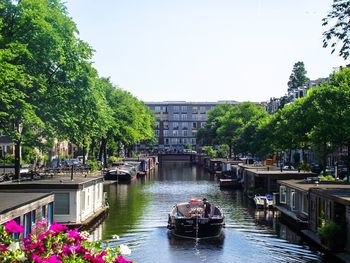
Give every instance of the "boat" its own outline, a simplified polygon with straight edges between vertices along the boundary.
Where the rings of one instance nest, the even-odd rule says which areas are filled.
[[[237,189],[241,187],[241,185],[238,179],[219,179],[219,186],[220,188],[224,188]]]
[[[174,236],[186,238],[206,238],[217,237],[221,235],[222,228],[224,225],[224,216],[221,210],[216,206],[212,204],[210,206],[210,211],[207,215],[205,212],[205,205],[203,201],[198,199],[192,199],[188,202],[180,203],[172,207],[168,216],[168,228]]]
[[[136,179],[136,174],[130,172],[130,170],[127,170],[120,167],[116,167],[109,170],[108,171],[105,176],[105,179],[108,180],[114,180],[120,182],[129,182],[135,179]]]
[[[263,209],[267,208],[271,208],[273,205],[273,199],[272,195],[268,194],[264,195],[255,195],[253,199],[257,209],[261,208]]]

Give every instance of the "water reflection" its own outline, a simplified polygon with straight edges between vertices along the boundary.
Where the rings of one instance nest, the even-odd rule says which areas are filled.
[[[138,262],[272,262],[318,262],[323,260],[321,253],[307,246],[298,234],[279,222],[273,211],[255,210],[250,200],[243,195],[241,191],[237,190],[232,191],[222,190],[218,187],[217,179],[200,168],[187,163],[175,162],[167,162],[159,166],[156,172],[131,184],[119,185],[105,185],[110,206],[109,214],[96,236],[100,235],[102,228],[102,240],[111,239],[113,234],[119,235],[121,240],[112,244],[126,243],[133,250],[132,259]],[[218,239],[193,240],[177,238],[171,235],[166,228],[169,210],[174,204],[186,201],[192,198],[203,198],[204,196],[211,202],[221,207],[225,215],[226,228],[223,229],[223,235]]]

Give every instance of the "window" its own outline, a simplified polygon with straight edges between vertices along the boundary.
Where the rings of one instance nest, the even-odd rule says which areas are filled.
[[[204,128],[206,124],[206,122],[202,122],[201,124],[201,128]]]
[[[36,222],[36,212],[37,211],[33,210],[31,212],[31,226],[35,226]]]
[[[181,107],[177,106],[174,106],[174,112],[179,112],[179,108]]]
[[[183,130],[182,132],[183,136],[187,136],[188,135],[188,131],[187,130]]]
[[[197,123],[195,122],[192,123],[192,128],[195,129],[197,128]]]
[[[179,116],[180,118],[179,114],[174,114],[173,117],[174,120],[179,120]]]
[[[48,204],[48,211],[47,215],[48,221],[48,227],[53,224],[53,204],[52,202]]]
[[[295,197],[295,191],[291,191],[290,196],[290,204],[291,210],[294,210],[296,206]]]
[[[285,204],[286,204],[286,187],[284,186],[280,186],[280,203]]]
[[[70,213],[69,204],[69,193],[57,193],[55,194],[54,203],[55,201],[54,213],[60,215],[67,215]]]
[[[169,139],[167,137],[165,140],[165,144],[168,145],[169,145]]]
[[[41,216],[42,220],[45,220],[46,218],[46,206],[44,206],[46,205],[42,206],[41,211]]]
[[[159,106],[155,106],[155,112],[157,112],[157,113],[161,111],[161,107]]]
[[[195,145],[196,144],[196,140],[197,139],[193,138],[190,140],[192,141],[192,145]]]
[[[174,122],[172,126],[173,126],[173,129],[178,129],[179,127],[179,126],[178,122]]]
[[[303,198],[302,205],[302,212],[306,214],[308,214],[308,209],[309,211],[308,206],[308,196],[305,194],[303,194],[302,197]]]
[[[182,129],[187,129],[188,127],[188,126],[187,122],[182,122]]]
[[[200,106],[200,112],[205,112],[205,106]]]
[[[181,106],[181,111],[183,112],[187,112],[187,106]]]
[[[24,229],[23,236],[26,237],[30,232],[31,234],[31,212],[24,214]]]
[[[80,195],[81,211],[84,211],[85,209],[85,191],[81,191]]]
[[[187,114],[181,114],[181,120],[187,120]]]
[[[164,130],[163,132],[164,136],[169,136],[169,130]]]
[[[178,130],[173,130],[173,136],[178,136]]]
[[[18,239],[19,238],[19,234],[21,233],[15,233],[11,234],[11,237],[14,239]],[[18,217],[13,220],[19,225],[21,224],[20,221],[20,217]]]

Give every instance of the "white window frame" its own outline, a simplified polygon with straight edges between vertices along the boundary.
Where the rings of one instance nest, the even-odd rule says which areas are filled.
[[[286,204],[287,198],[286,199],[287,195],[287,191],[286,186],[282,186],[281,184],[280,189],[280,203],[282,204]]]

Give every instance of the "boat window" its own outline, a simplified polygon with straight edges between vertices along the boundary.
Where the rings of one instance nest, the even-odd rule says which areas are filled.
[[[286,204],[286,187],[284,186],[280,186],[280,203],[285,204]]]
[[[55,203],[54,210],[54,214],[65,215],[69,214],[69,193],[57,193],[55,194],[54,203]]]
[[[296,203],[295,199],[296,201],[295,195],[295,191],[291,191],[290,199],[291,197],[290,202],[290,206],[293,211],[295,208]]]

